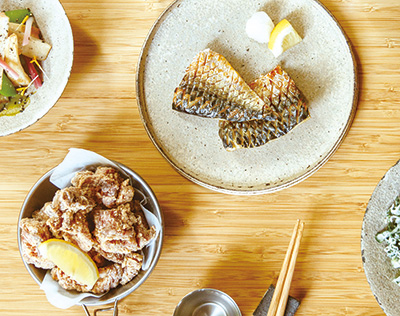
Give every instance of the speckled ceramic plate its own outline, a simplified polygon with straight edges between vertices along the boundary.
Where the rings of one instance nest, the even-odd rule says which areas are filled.
[[[367,207],[365,214],[362,228],[361,247],[364,270],[372,291],[381,307],[388,316],[396,316],[400,315],[400,287],[391,281],[396,277],[396,270],[392,268],[390,261],[384,250],[385,245],[378,243],[375,239],[376,234],[386,228],[386,215],[389,208],[400,193],[400,162],[399,162],[389,170],[379,183],[373,193]]]
[[[25,111],[14,116],[4,116],[0,117],[0,136],[8,135],[21,130],[31,125],[41,118],[51,109],[61,96],[69,79],[73,61],[73,36],[70,24],[65,12],[62,6],[58,0],[2,0],[0,4],[0,11],[29,8],[34,15],[45,41],[53,46],[46,60],[42,62],[42,66],[45,71],[48,78],[45,77],[43,86],[35,94],[30,97],[30,103]]]
[[[184,176],[198,184],[220,192],[236,194],[257,194],[273,192],[297,183],[309,176],[324,164],[339,146],[351,125],[357,107],[357,77],[356,64],[347,38],[334,18],[319,2],[312,0],[268,0],[252,1],[230,0],[178,0],[171,5],[154,24],[143,47],[138,66],[137,79],[137,96],[142,119],[149,136],[162,155]],[[289,73],[309,102],[311,118],[298,126],[287,135],[258,148],[229,152],[224,149],[218,134],[218,120],[202,118],[172,111],[172,102],[174,90],[181,81],[186,68],[197,53],[207,47],[224,55],[248,83],[271,70],[278,64]],[[302,42],[284,53],[277,60],[264,44],[260,44],[248,38],[245,32],[245,24],[252,14],[261,10],[266,11],[276,25],[283,18],[288,19],[303,38]]]

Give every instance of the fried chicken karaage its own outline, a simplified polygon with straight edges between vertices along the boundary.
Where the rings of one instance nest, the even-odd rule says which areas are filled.
[[[57,191],[52,201],[45,204],[41,209],[34,212],[31,218],[23,218],[20,223],[22,256],[26,262],[42,269],[51,269],[51,275],[64,289],[82,292],[104,293],[120,284],[124,285],[130,281],[140,272],[143,261],[143,257],[140,252],[156,235],[155,227],[148,227],[146,220],[139,210],[138,206],[139,202],[134,200],[135,190],[129,183],[129,179],[124,179],[118,171],[111,167],[98,167],[94,172],[89,170],[78,172],[71,181],[72,186]],[[41,256],[37,247],[43,242],[51,238],[56,238],[71,242],[87,253],[97,265],[100,277],[92,288],[79,283],[67,275],[50,261]]]

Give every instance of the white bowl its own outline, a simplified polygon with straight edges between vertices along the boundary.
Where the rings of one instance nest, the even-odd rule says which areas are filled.
[[[41,31],[44,40],[53,46],[46,60],[42,62],[42,66],[46,74],[49,78],[45,77],[43,85],[35,94],[30,97],[30,103],[24,111],[14,116],[0,116],[0,136],[8,135],[21,130],[31,125],[41,118],[51,109],[61,96],[67,84],[72,69],[74,47],[72,30],[66,14],[59,0],[2,0],[0,4],[0,11],[29,8],[33,14]]]

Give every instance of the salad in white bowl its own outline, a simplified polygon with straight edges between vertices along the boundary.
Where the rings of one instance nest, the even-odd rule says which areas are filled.
[[[46,114],[49,110],[58,100],[62,94],[68,81],[72,67],[73,55],[73,37],[70,23],[60,2],[52,0],[37,1],[33,0],[10,0],[0,5],[0,136],[8,135],[23,129],[34,123]]]
[[[46,74],[41,65],[40,62],[46,59],[52,47],[42,39],[40,30],[30,9],[20,9],[10,11],[0,12],[0,80],[1,84],[0,89],[0,116],[6,115],[12,116],[22,112],[29,103],[29,95],[33,93],[42,86],[43,78]]]

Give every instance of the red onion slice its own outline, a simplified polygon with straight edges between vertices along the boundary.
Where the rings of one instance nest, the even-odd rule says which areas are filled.
[[[24,36],[22,46],[24,46],[28,44],[30,39],[32,28],[33,21],[33,17],[29,17],[27,21],[26,22]]]
[[[0,58],[0,67],[7,71],[11,77],[15,80],[17,80],[19,77],[18,73],[11,68],[4,60]]]

